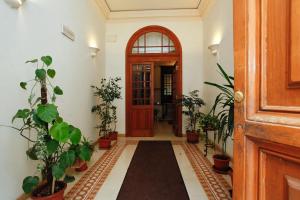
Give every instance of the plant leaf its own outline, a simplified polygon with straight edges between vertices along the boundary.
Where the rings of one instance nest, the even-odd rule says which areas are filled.
[[[50,66],[52,63],[52,57],[50,56],[45,56],[41,57],[41,59],[45,65],[46,64],[48,66]]]
[[[64,182],[66,183],[70,183],[74,181],[75,181],[75,177],[73,176],[66,175],[64,178]]]
[[[58,115],[57,106],[56,106],[53,104],[48,104],[42,105],[44,104],[39,104],[37,110],[37,115],[41,120],[45,122],[50,123],[57,118]]]
[[[52,168],[52,172],[53,176],[57,179],[59,179],[63,176],[65,172],[63,171],[66,169],[63,168],[58,164],[54,165]]]
[[[92,155],[92,151],[88,145],[83,145],[82,147],[81,145],[79,156],[82,160],[87,161],[89,161],[90,160]]]
[[[38,62],[38,59],[32,59],[34,60],[29,60],[25,62],[26,64],[29,63],[34,63]]]
[[[59,142],[58,142],[55,140],[51,140],[46,143],[47,149],[49,155],[53,154],[57,150],[59,146]]]
[[[52,126],[50,130],[50,134],[53,138],[59,142],[65,142],[69,139],[70,135],[70,130],[69,126],[66,122],[62,122],[60,123],[56,123]]]
[[[47,72],[48,76],[52,78],[54,78],[56,74],[56,71],[53,69],[48,69]]]
[[[39,181],[39,177],[35,176],[30,176],[26,177],[23,181],[22,187],[24,192],[27,194],[32,192],[34,188],[38,185]]]
[[[70,136],[70,140],[73,145],[75,145],[79,144],[81,137],[81,133],[80,129],[76,128],[72,128],[74,129],[72,130]]]
[[[62,89],[58,86],[57,85],[54,89],[54,93],[57,95],[63,95],[63,93]]]
[[[32,160],[38,160],[38,158],[36,154],[37,151],[36,150],[35,146],[34,146],[30,148],[26,151],[26,155]]]
[[[24,89],[24,90],[28,89],[26,88],[27,84],[26,82],[21,82],[20,85],[20,87]]]
[[[44,80],[46,77],[46,70],[44,69],[36,69],[35,73],[37,78],[41,80]]]
[[[63,153],[62,152],[60,159],[60,166],[64,168],[65,168],[69,167],[73,165],[75,161],[76,155],[75,156],[75,151],[71,150],[68,151]]]
[[[13,123],[15,119],[19,118],[22,119],[26,119],[30,114],[30,110],[28,109],[19,109],[15,115],[12,119],[12,123]]]

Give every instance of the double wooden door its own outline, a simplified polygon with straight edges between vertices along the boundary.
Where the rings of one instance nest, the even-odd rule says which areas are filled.
[[[235,54],[235,121],[234,154],[234,176],[233,195],[235,200],[300,200],[300,194],[300,0],[234,0],[234,32]]]

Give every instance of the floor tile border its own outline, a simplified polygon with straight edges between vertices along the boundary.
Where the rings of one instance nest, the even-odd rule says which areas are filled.
[[[196,145],[185,143],[187,142],[175,142],[172,144],[176,145],[180,145],[183,149],[193,168],[197,177],[203,188],[209,200],[230,200],[231,198],[229,195],[228,190],[230,187],[229,185],[223,177],[212,170],[212,165],[209,160],[205,157],[204,156],[200,149]]]

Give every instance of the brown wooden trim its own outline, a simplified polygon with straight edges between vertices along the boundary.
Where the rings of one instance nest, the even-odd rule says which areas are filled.
[[[246,72],[245,68],[247,65],[247,42],[246,38],[248,37],[247,31],[248,15],[247,11],[248,7],[248,0],[234,0],[233,5],[234,33],[234,71],[235,77],[240,77],[235,80],[235,91],[242,91],[245,95],[245,76]],[[244,110],[246,109],[245,104],[247,100],[247,95],[245,101],[239,104],[235,104],[235,119],[234,144],[234,148],[233,175],[233,200],[240,200],[245,199],[245,191],[246,187],[245,174],[245,153],[244,124],[245,119]]]
[[[136,62],[148,62],[163,61],[167,61],[172,60],[177,61],[178,67],[178,77],[177,84],[178,82],[177,88],[178,96],[182,96],[182,48],[179,40],[175,34],[170,30],[164,27],[152,25],[153,26],[147,26],[135,32],[129,40],[126,49],[126,63],[125,67],[126,67],[125,71],[126,81],[125,85],[126,99],[126,136],[130,136],[129,123],[130,112],[129,112],[131,95],[130,86],[130,64]],[[160,53],[136,54],[132,54],[132,49],[136,40],[142,35],[150,32],[159,32],[164,34],[170,38],[173,42],[175,47],[175,52],[171,53]],[[177,136],[182,136],[182,117],[181,113],[178,117],[178,131]],[[182,109],[180,106],[179,110],[181,111]]]

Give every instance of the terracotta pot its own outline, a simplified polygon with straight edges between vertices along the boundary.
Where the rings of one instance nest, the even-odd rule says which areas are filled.
[[[198,143],[199,141],[199,134],[195,132],[190,131],[186,131],[187,138],[187,142],[192,143]]]
[[[117,140],[118,136],[118,132],[116,131],[112,132],[109,133],[109,138],[112,140]]]
[[[63,200],[64,198],[64,193],[67,186],[67,184],[61,181],[57,181],[56,183],[58,184],[62,184],[64,188],[59,191],[49,196],[39,197],[33,196],[32,194],[31,198],[34,200]],[[46,186],[44,185],[43,185],[39,187],[35,190],[34,190],[33,194],[38,192],[35,191],[42,190],[40,189]]]
[[[214,167],[216,171],[226,172],[230,169],[229,165],[230,159],[231,158],[225,155],[216,154],[213,156],[214,162]]]
[[[88,169],[87,162],[80,159],[78,159],[77,161],[76,159],[75,167],[75,171],[80,172],[82,172]]]
[[[109,149],[111,146],[111,139],[109,138],[103,137],[98,140],[100,150],[101,149]]]

